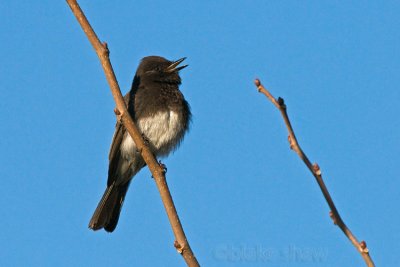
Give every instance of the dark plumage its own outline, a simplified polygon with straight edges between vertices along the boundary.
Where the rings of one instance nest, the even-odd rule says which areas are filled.
[[[149,147],[155,156],[166,156],[180,144],[189,128],[191,117],[190,107],[179,90],[181,82],[179,71],[188,65],[178,66],[185,58],[175,61],[170,61],[158,56],[150,56],[142,59],[134,78],[131,90],[124,97],[129,112],[138,127],[149,143]],[[122,124],[117,122],[116,128],[109,153],[109,164],[107,188],[95,211],[88,227],[96,231],[102,228],[111,233],[116,227],[123,202],[131,180],[138,171],[146,165],[137,149],[135,144]]]

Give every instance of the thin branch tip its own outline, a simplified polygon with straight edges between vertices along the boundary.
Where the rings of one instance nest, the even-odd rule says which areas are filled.
[[[333,223],[339,227],[345,235],[361,254],[368,267],[369,266],[375,266],[368,252],[365,241],[359,242],[357,241],[356,237],[352,234],[350,230],[343,221],[338,211],[322,178],[320,166],[316,163],[312,164],[306,155],[301,148],[297,140],[288,115],[286,106],[283,98],[279,97],[276,100],[268,90],[264,88],[259,79],[256,79],[254,82],[257,87],[259,92],[265,95],[274,105],[280,112],[284,121],[286,127],[288,131],[288,139],[291,149],[297,154],[313,175],[327,203],[330,208],[329,216],[333,221]]]

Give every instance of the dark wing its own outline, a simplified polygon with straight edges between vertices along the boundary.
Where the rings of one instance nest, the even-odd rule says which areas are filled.
[[[109,161],[108,178],[107,185],[110,186],[116,180],[118,176],[117,173],[121,158],[121,154],[120,147],[123,140],[123,138],[125,134],[125,128],[121,122],[117,122],[115,131],[110,149],[109,156]]]
[[[124,160],[121,157],[121,153],[120,148],[124,137],[126,133],[126,129],[121,122],[117,121],[114,134],[111,145],[109,155],[109,161],[108,178],[107,185],[110,186],[118,177],[119,168],[121,163],[120,160]],[[130,102],[130,92],[124,96],[125,102],[132,117],[133,114],[133,106]]]

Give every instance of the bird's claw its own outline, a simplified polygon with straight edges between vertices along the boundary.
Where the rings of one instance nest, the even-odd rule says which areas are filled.
[[[167,173],[167,169],[166,165],[161,162],[161,160],[158,161],[160,167],[163,169],[164,174]]]

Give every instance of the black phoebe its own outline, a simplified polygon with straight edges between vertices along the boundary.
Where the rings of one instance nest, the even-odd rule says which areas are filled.
[[[191,117],[190,107],[179,89],[181,82],[179,71],[188,65],[178,66],[185,58],[174,61],[170,61],[158,56],[149,56],[143,58],[136,72],[131,89],[124,97],[129,112],[148,144],[151,150],[155,156],[166,156],[180,144],[185,134],[188,130]],[[96,230],[103,228],[108,232],[112,232],[116,227],[125,196],[132,178],[146,165],[135,144],[122,123],[117,122],[109,154],[109,165],[107,187],[89,223],[89,228]]]

